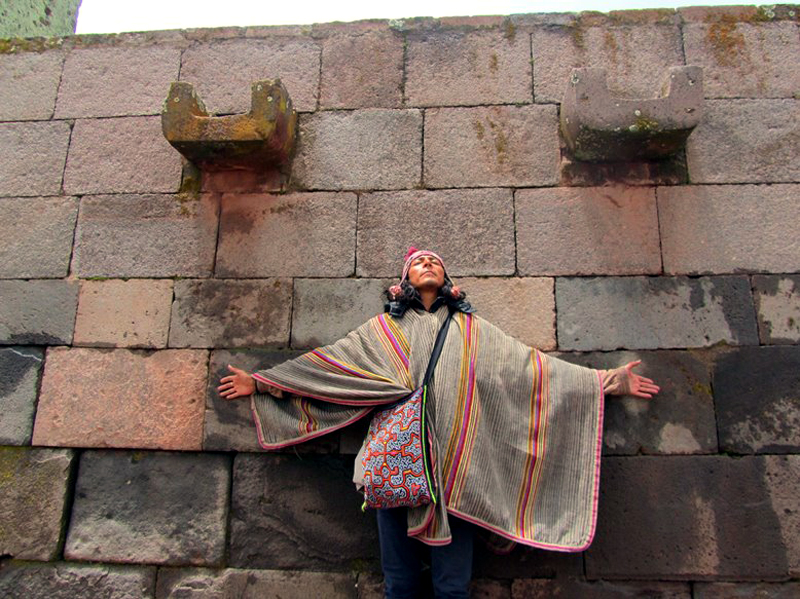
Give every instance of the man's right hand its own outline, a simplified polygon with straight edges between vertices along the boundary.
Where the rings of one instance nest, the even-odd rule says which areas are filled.
[[[221,397],[229,400],[251,395],[256,391],[256,385],[255,381],[250,374],[243,370],[236,368],[228,364],[228,368],[233,374],[220,379],[220,384],[217,389]]]

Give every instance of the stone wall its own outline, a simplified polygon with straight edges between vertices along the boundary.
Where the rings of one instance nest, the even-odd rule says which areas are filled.
[[[800,205],[800,7],[767,8],[732,8],[411,20],[294,27],[201,30],[6,42],[0,60],[0,339],[0,595],[14,597],[309,597],[378,597],[380,588],[375,526],[348,480],[363,426],[276,455],[259,452],[246,402],[223,402],[213,390],[226,365],[270,365],[337,338],[382,308],[380,296],[409,244],[438,249],[483,315],[526,343],[597,368],[638,358],[663,388],[658,400],[608,400],[598,529],[594,544],[582,555],[520,549],[502,558],[481,549],[476,558],[475,597],[656,597],[660,598],[795,597],[800,593]],[[668,66],[704,66],[706,111],[683,156],[666,164],[579,165],[564,152],[558,129],[559,102],[573,66],[605,66],[613,92],[625,97],[654,97]],[[204,179],[200,190],[182,181],[182,160],[163,138],[158,114],[172,80],[191,81],[212,112],[246,111],[251,80],[281,76],[299,112],[299,144],[291,179],[280,190],[267,178],[225,173]]]

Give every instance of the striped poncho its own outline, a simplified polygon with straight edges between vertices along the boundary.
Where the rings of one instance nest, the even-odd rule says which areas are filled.
[[[428,393],[428,417],[433,468],[439,502],[408,510],[409,535],[429,544],[449,544],[448,513],[477,524],[506,539],[526,545],[558,551],[583,551],[591,542],[595,528],[604,396],[598,371],[572,365],[527,347],[476,315],[456,312]],[[260,444],[267,450],[299,443],[340,428],[368,415],[374,406],[391,403],[409,394],[422,380],[439,327],[449,312],[443,305],[431,313],[410,308],[401,319],[380,314],[335,343],[314,350],[274,368],[253,374],[257,380],[284,390],[284,399],[258,393],[251,400]]]

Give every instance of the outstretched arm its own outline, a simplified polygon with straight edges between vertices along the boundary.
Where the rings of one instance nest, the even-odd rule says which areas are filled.
[[[641,364],[641,360],[636,360],[616,369],[602,371],[603,379],[603,390],[606,395],[628,395],[636,397],[649,399],[659,392],[660,387],[654,383],[651,379],[641,376],[633,372],[633,369]]]
[[[280,389],[255,381],[250,374],[243,370],[228,365],[228,368],[233,374],[220,379],[220,384],[217,389],[221,397],[228,399],[234,399],[251,395],[257,391],[269,393],[274,396],[278,397],[282,397],[284,393]]]

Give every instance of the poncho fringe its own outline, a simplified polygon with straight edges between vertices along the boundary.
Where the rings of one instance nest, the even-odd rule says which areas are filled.
[[[509,541],[549,550],[573,552],[585,550],[593,539],[596,523],[603,410],[602,382],[598,371],[573,365],[523,345],[476,315],[456,312],[428,393],[428,417],[432,467],[440,502],[408,511],[408,534],[430,545],[449,544],[448,513],[478,525]],[[284,399],[265,394],[254,394],[251,405],[260,444],[264,449],[273,450],[300,443],[342,428],[371,413],[374,406],[389,404],[410,394],[421,381],[439,327],[449,313],[444,306],[432,313],[411,309],[400,319],[384,314],[375,317],[339,341],[253,375],[258,381],[284,390]]]

